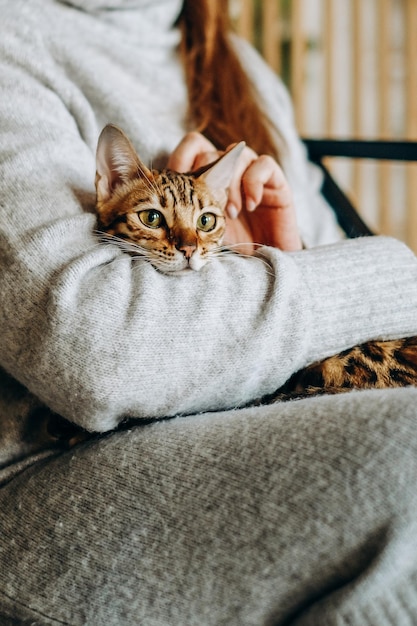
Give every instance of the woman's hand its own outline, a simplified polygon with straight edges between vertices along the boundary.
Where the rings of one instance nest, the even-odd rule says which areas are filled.
[[[229,190],[227,213],[226,244],[246,244],[240,247],[242,252],[252,253],[254,244],[270,245],[288,251],[302,249],[291,192],[282,170],[272,157],[264,155],[260,156],[246,146],[239,159]],[[192,171],[215,160],[222,154],[202,135],[192,131],[186,135],[168,159],[168,168],[181,172]]]

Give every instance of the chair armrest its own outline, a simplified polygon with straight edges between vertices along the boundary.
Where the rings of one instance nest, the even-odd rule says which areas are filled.
[[[324,157],[336,157],[399,161],[417,161],[417,141],[356,140],[334,139],[312,139],[307,138],[302,139],[307,149],[309,159],[320,167],[324,175],[322,193],[334,211],[338,221],[349,238],[373,235],[369,228],[362,219],[347,196],[339,187],[323,163]]]
[[[373,234],[369,228],[362,219],[345,193],[340,189],[323,162],[324,157],[336,157],[399,161],[417,161],[417,141],[356,140],[334,139],[315,139],[305,138],[303,140],[308,152],[309,159],[320,167],[324,176],[323,180],[322,193],[334,211],[338,221],[348,237],[368,236]]]
[[[383,160],[408,161],[417,161],[417,141],[396,141],[374,140],[356,140],[334,139],[304,139],[303,141],[307,148],[310,160],[314,162],[318,162],[325,157],[340,157]]]

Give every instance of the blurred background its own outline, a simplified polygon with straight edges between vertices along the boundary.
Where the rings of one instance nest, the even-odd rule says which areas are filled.
[[[253,43],[286,84],[292,96],[299,133],[304,137],[314,138],[417,139],[417,0],[229,0],[229,9],[237,31]],[[417,165],[363,160],[333,159],[327,163],[338,182],[348,194],[370,227],[378,233],[390,234],[405,241],[417,252]]]

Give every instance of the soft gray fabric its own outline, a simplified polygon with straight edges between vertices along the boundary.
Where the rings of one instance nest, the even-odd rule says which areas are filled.
[[[398,337],[417,333],[417,262],[405,245],[382,237],[342,243],[332,214],[317,193],[317,175],[306,163],[292,123],[292,112],[283,86],[249,47],[236,39],[236,46],[261,93],[262,101],[279,128],[283,163],[293,188],[302,236],[311,249],[291,255],[264,247],[254,259],[235,257],[181,278],[164,276],[96,239],[93,209],[95,150],[99,129],[110,120],[125,129],[144,159],[161,164],[185,132],[186,92],[177,50],[179,32],[170,26],[179,10],[178,1],[61,3],[50,0],[0,0],[0,295],[0,462],[3,467],[0,509],[0,624],[62,624],[100,626],[192,624],[375,624],[409,624],[415,617],[415,454],[416,390],[351,394],[255,409],[236,408],[280,386],[297,367],[372,337]],[[130,431],[111,434],[63,454],[50,446],[42,408],[44,404],[89,430],[105,432],[129,416],[140,423]],[[145,418],[160,418],[189,414],[152,425],[139,425]]]
[[[223,625],[362,626],[404,626],[414,624],[417,613],[416,567],[417,543],[416,493],[417,469],[417,390],[362,393],[290,403],[282,408],[270,407],[188,417],[137,428],[90,443],[22,473],[2,495],[0,514],[2,544],[8,545],[0,563],[3,614],[16,619],[2,624],[121,626]]]

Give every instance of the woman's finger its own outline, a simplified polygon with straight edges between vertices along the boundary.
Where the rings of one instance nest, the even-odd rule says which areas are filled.
[[[200,133],[194,131],[187,133],[169,157],[167,164],[167,168],[180,172],[185,172],[190,171],[208,163],[217,158],[219,153],[216,150],[215,146],[206,138]]]
[[[284,208],[292,206],[292,193],[282,170],[272,157],[266,155],[262,155],[252,162],[245,172],[242,179],[242,186],[246,201],[246,209],[250,212],[254,210],[261,203],[265,206],[276,206],[276,208]]]
[[[272,157],[262,155],[252,162],[245,172],[242,179],[242,187],[245,198],[246,212],[253,235],[259,242],[289,251],[294,251],[303,248],[299,233],[295,209],[291,191],[283,171]]]

